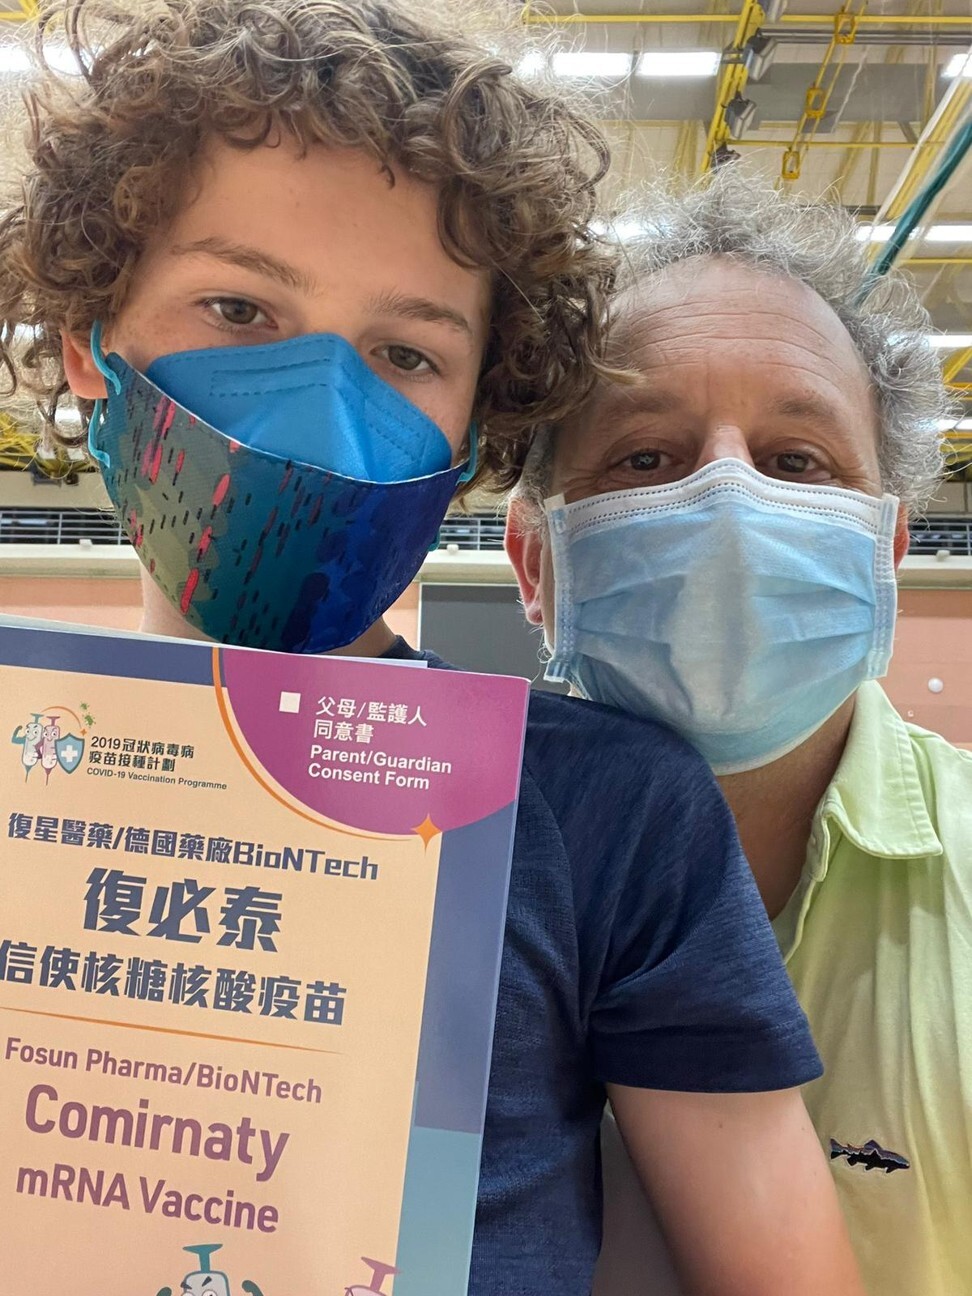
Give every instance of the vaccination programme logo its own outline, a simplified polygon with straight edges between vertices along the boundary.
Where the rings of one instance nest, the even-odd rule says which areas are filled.
[[[95,722],[86,703],[78,703],[78,711],[63,704],[47,706],[42,709],[28,712],[30,719],[16,727],[11,738],[12,744],[19,749],[19,759],[26,781],[42,779],[48,785],[54,772],[71,775],[80,767],[84,755],[88,731]]]

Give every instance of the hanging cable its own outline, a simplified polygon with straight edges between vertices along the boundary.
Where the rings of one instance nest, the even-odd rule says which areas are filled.
[[[933,202],[945,187],[972,145],[972,116],[960,129],[946,149],[938,168],[931,178],[905,210],[896,225],[890,238],[871,268],[869,276],[869,284],[886,273],[894,264],[909,238]]]

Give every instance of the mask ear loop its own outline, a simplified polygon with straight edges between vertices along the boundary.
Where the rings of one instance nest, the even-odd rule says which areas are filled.
[[[100,321],[95,321],[91,331],[90,346],[92,359],[96,367],[105,379],[109,389],[120,395],[122,391],[122,384],[118,376],[108,365],[103,353],[102,344],[102,326]],[[112,467],[109,455],[98,448],[95,442],[95,437],[101,426],[104,416],[105,400],[101,398],[95,401],[88,427],[88,454],[106,469]]]
[[[470,481],[477,471],[479,454],[478,439],[478,424],[474,421],[470,426],[468,434],[469,448],[469,453],[466,466],[458,479],[457,485],[462,485]],[[437,551],[441,542],[440,534],[437,532],[436,536],[428,551],[430,553]]]
[[[477,471],[479,454],[478,439],[478,424],[474,421],[470,426],[468,434],[469,448],[469,453],[466,466],[458,480],[459,485],[465,484],[471,480]]]

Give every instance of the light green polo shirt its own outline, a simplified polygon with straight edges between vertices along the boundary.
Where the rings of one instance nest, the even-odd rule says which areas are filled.
[[[834,779],[816,813],[802,883],[774,925],[787,965],[825,1065],[825,1075],[804,1090],[810,1113],[830,1160],[869,1291],[876,1296],[964,1296],[972,1291],[972,752],[958,750],[937,735],[904,723],[876,682],[861,687],[848,743]]]

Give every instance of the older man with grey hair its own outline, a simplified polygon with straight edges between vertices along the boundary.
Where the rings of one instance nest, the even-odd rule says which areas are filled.
[[[895,569],[908,547],[908,516],[921,508],[942,472],[938,427],[948,402],[922,307],[908,281],[896,273],[875,281],[851,219],[835,207],[803,203],[724,172],[706,186],[647,198],[648,233],[629,250],[628,276],[617,299],[609,373],[575,416],[534,443],[510,509],[508,544],[530,620],[543,626],[552,657],[547,672],[583,695],[671,725],[702,752],[718,776],[827,1069],[806,1091],[808,1107],[831,1163],[869,1290],[887,1296],[955,1296],[972,1290],[972,927],[972,756],[900,719],[876,681],[888,669],[895,619]],[[616,1147],[609,1142],[607,1231],[598,1290],[604,1296],[639,1296],[677,1289],[648,1256],[651,1225],[633,1187],[617,1189]],[[670,1169],[691,1182],[691,1164]]]

